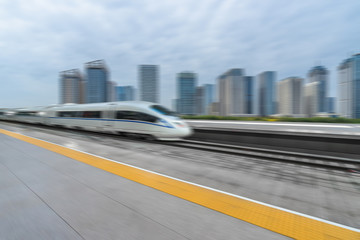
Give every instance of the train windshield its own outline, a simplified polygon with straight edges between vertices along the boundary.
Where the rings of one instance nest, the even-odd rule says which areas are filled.
[[[160,105],[154,105],[150,106],[150,108],[164,115],[173,116],[177,116],[175,117],[179,116],[175,113],[177,112],[174,112]]]

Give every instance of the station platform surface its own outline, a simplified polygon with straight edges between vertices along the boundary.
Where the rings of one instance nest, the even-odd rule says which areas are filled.
[[[124,164],[16,133],[0,129],[0,239],[286,239],[290,238],[301,239],[360,239],[360,232],[356,229],[333,223],[251,200],[227,193]]]

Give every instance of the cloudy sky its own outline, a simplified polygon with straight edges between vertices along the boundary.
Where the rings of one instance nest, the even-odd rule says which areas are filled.
[[[84,72],[84,62],[100,59],[104,59],[111,71],[111,80],[120,85],[133,85],[137,87],[137,64],[160,64],[161,103],[171,107],[171,99],[175,98],[175,74],[181,71],[193,71],[198,73],[198,84],[215,83],[216,77],[230,68],[244,68],[247,75],[253,76],[267,70],[278,71],[278,80],[291,76],[305,77],[308,70],[318,63],[330,69],[331,95],[336,96],[337,65],[344,59],[355,53],[360,52],[360,0],[301,0],[171,0],[167,1],[149,0],[58,0],[0,0],[0,107],[15,107],[45,105],[59,102],[59,71],[77,68]]]

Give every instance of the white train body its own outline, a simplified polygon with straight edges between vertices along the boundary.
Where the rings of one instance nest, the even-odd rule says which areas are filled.
[[[89,104],[68,104],[53,106],[31,108],[27,108],[12,110],[13,114],[10,113],[2,114],[0,118],[7,120],[13,120],[21,122],[34,123],[80,129],[95,131],[131,134],[138,134],[146,136],[151,136],[160,140],[174,140],[186,137],[192,134],[192,129],[181,119],[172,112],[161,106],[154,103],[146,102],[134,102],[113,102]]]

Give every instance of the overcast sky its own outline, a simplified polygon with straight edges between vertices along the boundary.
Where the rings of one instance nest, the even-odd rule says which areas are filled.
[[[173,0],[165,1],[151,0],[96,0],[0,0],[0,107],[16,107],[46,105],[59,102],[59,71],[78,68],[84,73],[84,62],[100,59],[105,59],[111,73],[111,80],[120,85],[134,85],[137,89],[137,64],[153,64],[160,65],[161,103],[171,107],[171,99],[175,98],[175,74],[182,71],[195,71],[198,75],[198,84],[213,83],[220,74],[231,68],[244,68],[247,75],[254,76],[263,71],[269,70],[278,71],[278,80],[292,76],[306,77],[308,70],[315,65],[321,64],[330,69],[331,95],[336,96],[337,67],[341,61],[355,53],[360,52],[360,4],[359,0],[230,0]]]

